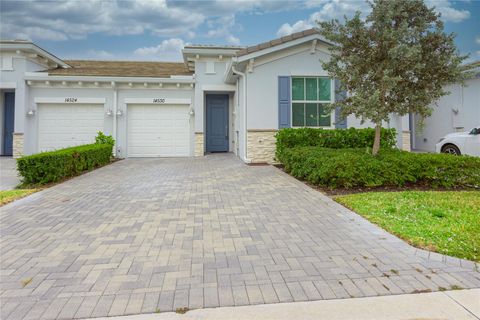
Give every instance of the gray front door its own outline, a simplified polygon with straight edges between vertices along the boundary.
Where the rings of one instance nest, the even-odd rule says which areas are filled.
[[[206,152],[228,152],[229,148],[229,130],[228,122],[229,100],[228,95],[222,94],[210,94],[206,96]]]
[[[13,142],[14,123],[15,101],[15,92],[6,92],[4,95],[4,112],[3,135],[3,155],[12,156]]]

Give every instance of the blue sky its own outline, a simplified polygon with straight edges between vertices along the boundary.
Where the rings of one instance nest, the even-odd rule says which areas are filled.
[[[181,59],[180,50],[186,44],[208,44],[251,45],[312,27],[316,21],[350,16],[357,10],[367,15],[370,8],[364,0],[290,0],[274,1],[270,0],[190,1],[148,0],[143,1],[111,0],[19,1],[0,0],[1,22],[1,39],[28,39],[61,58],[113,60],[144,60],[175,61]],[[445,23],[445,31],[457,33],[456,43],[461,53],[470,53],[470,60],[480,60],[480,0],[426,0],[427,6],[435,6]]]

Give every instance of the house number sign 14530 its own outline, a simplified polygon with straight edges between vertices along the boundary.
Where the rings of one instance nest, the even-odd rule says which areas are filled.
[[[153,98],[153,103],[157,103],[160,104],[165,103],[165,98]]]

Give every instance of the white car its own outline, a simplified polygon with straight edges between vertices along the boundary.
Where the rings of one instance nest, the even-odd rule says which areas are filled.
[[[455,155],[463,155],[480,156],[480,126],[475,128],[474,128],[469,132],[461,132],[448,134],[443,138],[436,145],[436,153],[447,153]]]

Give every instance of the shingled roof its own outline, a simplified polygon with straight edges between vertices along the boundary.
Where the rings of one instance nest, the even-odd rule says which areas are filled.
[[[162,78],[169,77],[173,75],[192,75],[193,73],[187,69],[186,65],[182,62],[162,62],[128,61],[106,61],[84,60],[63,60],[73,68],[59,68],[48,70],[49,75],[68,76],[96,76],[129,77],[155,77]]]
[[[272,47],[285,43],[292,41],[296,39],[304,37],[315,34],[318,34],[318,30],[314,28],[310,29],[279,38],[253,46],[248,47],[238,51],[236,56],[243,56],[255,52]]]

